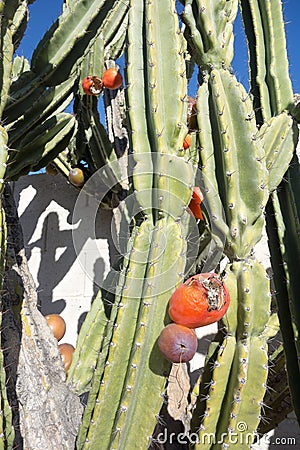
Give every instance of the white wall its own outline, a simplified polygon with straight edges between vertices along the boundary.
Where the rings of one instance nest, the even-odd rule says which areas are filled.
[[[24,236],[25,247],[30,269],[36,283],[40,307],[43,314],[58,313],[65,319],[67,326],[65,337],[61,341],[75,345],[78,329],[98,289],[95,280],[101,282],[110,267],[110,262],[116,260],[116,253],[111,238],[111,229],[114,225],[113,216],[110,211],[101,210],[96,218],[97,236],[85,235],[90,216],[91,208],[88,201],[82,210],[82,217],[74,222],[72,216],[74,207],[79,191],[69,184],[61,175],[51,176],[44,174],[23,177],[12,185],[17,205]],[[80,247],[77,255],[73,243],[74,232],[76,232],[77,247]]]

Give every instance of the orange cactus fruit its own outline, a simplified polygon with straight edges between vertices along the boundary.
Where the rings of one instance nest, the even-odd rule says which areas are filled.
[[[199,187],[195,186],[193,191],[192,198],[188,206],[190,211],[196,219],[204,220],[201,208],[201,204],[203,200],[203,195]]]
[[[185,138],[184,139],[183,143],[183,147],[185,150],[189,148],[190,147],[192,142],[192,138],[190,134],[187,134]]]
[[[82,81],[82,86],[83,90],[86,95],[96,96],[100,94],[102,92],[103,88],[103,83],[100,77],[96,76],[86,76]]]
[[[121,74],[118,69],[114,68],[109,68],[103,73],[102,80],[104,87],[108,89],[117,89],[122,86],[123,79]]]

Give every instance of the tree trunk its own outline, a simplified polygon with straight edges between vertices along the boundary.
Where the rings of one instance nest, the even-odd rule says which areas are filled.
[[[15,434],[14,448],[33,450],[74,449],[78,428],[81,420],[82,410],[79,398],[69,390],[66,384],[66,376],[56,340],[37,306],[38,302],[37,294],[33,279],[29,271],[27,260],[25,255],[22,232],[10,185],[6,185],[3,195],[3,206],[5,211],[7,226],[7,245],[5,274],[3,286],[2,307],[3,318],[2,323],[2,347],[4,351],[4,364],[6,369],[8,398],[12,409]]]

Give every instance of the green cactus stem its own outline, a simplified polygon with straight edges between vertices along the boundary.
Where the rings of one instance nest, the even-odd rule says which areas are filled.
[[[297,308],[298,278],[293,275],[293,269],[297,255],[296,250],[299,246],[297,231],[298,227],[297,194],[298,187],[295,174],[298,170],[299,163],[294,153],[298,137],[298,128],[294,125],[291,137],[294,145],[290,144],[279,151],[281,162],[287,170],[284,178],[289,180],[288,184],[284,181],[280,184],[278,192],[274,191],[266,209],[266,220],[272,268],[274,272],[274,281],[276,289],[276,297],[279,309],[278,313],[287,361],[288,379],[296,413],[299,419],[298,394],[294,376],[299,375],[299,351],[296,339],[298,334],[299,326],[296,312]],[[251,84],[257,110],[261,111],[257,116],[257,121],[262,130],[273,120],[272,116],[281,113],[284,109],[294,111],[292,86],[289,74],[281,1],[263,2],[257,0],[241,1],[244,22],[248,25],[246,29],[248,40],[252,42],[249,65],[251,70]],[[291,155],[293,155],[291,166],[287,169],[287,164],[291,162]],[[286,155],[286,162],[282,161]]]
[[[4,364],[5,339],[3,335],[3,319],[2,315],[4,311],[4,303],[1,297],[1,312],[0,316],[1,336],[0,367],[0,386],[1,406],[0,429],[0,448],[4,450],[4,449],[13,447],[14,435],[13,420],[11,408],[7,396],[7,377]],[[5,213],[2,202],[2,197],[4,186],[4,176],[6,168],[6,164],[8,155],[8,149],[7,144],[8,140],[8,136],[4,128],[0,126],[0,192],[1,196],[0,203],[0,228],[1,226],[0,235],[0,271],[1,275],[0,282],[1,290],[3,287],[3,276],[5,268],[6,251],[7,243],[7,230],[6,226]]]
[[[66,108],[73,98],[73,90],[78,78],[80,63],[88,58],[87,53],[92,54],[92,49],[96,47],[97,56],[99,57],[98,51],[99,43],[104,46],[110,43],[119,29],[120,22],[128,11],[128,1],[111,0],[109,6],[106,1],[99,5],[95,6],[95,2],[91,1],[77,4],[65,4],[61,15],[42,39],[34,53],[31,62],[32,70],[18,58],[16,58],[13,81],[6,86],[6,91],[10,90],[10,99],[2,109],[4,118],[9,130],[10,138],[10,144],[18,149],[19,145],[22,145],[21,138],[26,134],[31,134],[42,121],[50,120],[54,112],[60,113]],[[81,35],[70,33],[70,24],[77,22],[81,28]],[[40,164],[36,164],[34,168],[38,168],[45,163],[50,159],[42,157]],[[102,74],[103,62],[103,53],[98,63]],[[9,27],[7,27],[7,36],[3,34],[5,39],[9,39]],[[39,149],[35,154],[35,161],[40,159],[38,154]],[[55,87],[47,89],[47,83]],[[3,94],[2,98],[6,103],[7,97]],[[47,152],[54,158],[57,154]],[[49,64],[45,63],[44,58],[49,59]],[[43,71],[37,74],[34,69]],[[10,17],[12,15],[13,11],[9,9]],[[94,21],[89,12],[93,12]],[[6,57],[10,62],[12,58],[12,52],[10,58]],[[19,71],[19,77],[16,77],[16,71]],[[22,174],[27,172],[22,167]],[[3,19],[3,27],[7,22]],[[60,51],[56,51],[58,43]],[[45,76],[48,80],[45,84]],[[97,70],[94,60],[93,64]],[[56,148],[61,151],[60,147]]]
[[[94,171],[102,167],[107,165],[106,171],[108,172],[107,176],[115,180],[114,184],[117,191],[118,187],[118,182],[121,178],[120,172],[113,174],[110,169],[110,163],[117,169],[117,164],[113,164],[117,159],[113,146],[109,140],[107,133],[103,125],[101,124],[99,114],[97,107],[97,98],[84,95],[82,99],[79,103],[75,113],[79,116],[78,119],[83,127],[85,132],[85,141],[88,147],[90,158],[93,163],[92,167]],[[119,185],[119,190],[121,189]]]
[[[249,45],[249,58],[250,78],[252,90],[254,97],[254,107],[257,114],[257,119],[259,123],[265,120],[269,120],[272,116],[280,112],[293,106],[293,96],[291,80],[289,76],[287,52],[286,51],[286,41],[282,11],[282,5],[280,1],[242,0],[240,1],[245,30]]]
[[[298,418],[300,417],[298,400],[299,396],[299,386],[296,380],[300,377],[299,358],[299,313],[298,300],[299,287],[298,278],[293,267],[298,256],[299,241],[297,231],[299,227],[298,222],[298,217],[293,199],[293,193],[290,187],[282,182],[281,189],[277,195],[273,194],[273,201],[268,203],[267,214],[267,227],[272,268],[274,275],[274,282],[276,290],[276,297],[282,337],[286,356],[287,374],[295,412]]]
[[[297,139],[297,132],[290,117],[285,112],[273,119],[269,117],[264,126],[258,131],[253,103],[245,89],[228,70],[231,61],[229,55],[227,63],[221,52],[222,34],[226,35],[225,24],[219,28],[218,40],[212,24],[220,18],[213,7],[201,1],[192,3],[194,7],[188,2],[183,17],[188,26],[186,36],[194,58],[198,63],[202,72],[197,102],[200,150],[200,166],[202,170],[204,190],[208,210],[215,227],[212,237],[218,245],[221,235],[226,237],[225,253],[230,261],[227,269],[229,288],[232,300],[230,309],[224,319],[225,335],[217,348],[214,342],[209,354],[214,366],[207,368],[212,373],[210,378],[204,377],[200,385],[200,394],[193,417],[194,426],[200,428],[198,449],[203,446],[202,436],[208,431],[222,439],[224,446],[230,446],[232,433],[238,432],[238,423],[245,423],[249,434],[253,439],[263,413],[263,400],[266,388],[268,370],[267,340],[269,335],[267,328],[270,312],[270,289],[264,268],[255,260],[249,259],[255,245],[260,240],[264,218],[263,214],[270,192],[278,186],[291,159]],[[260,383],[254,392],[251,380],[258,376]],[[248,448],[249,444],[244,440],[240,448]],[[275,104],[280,105],[279,96]],[[196,26],[202,22],[204,27]],[[207,442],[205,448],[211,448]]]
[[[72,364],[68,372],[68,384],[74,393],[80,395],[90,391],[91,382],[93,379],[93,390],[98,383],[94,379],[96,367],[101,376],[100,366],[103,372],[103,370],[105,359],[103,355],[103,347],[107,347],[104,340],[99,348],[99,336],[107,336],[109,324],[113,325],[113,321],[108,318],[101,293],[100,290],[97,296],[93,303],[86,320],[84,321],[80,335],[80,337],[77,342],[75,352],[72,359]],[[100,352],[102,352],[100,358],[99,357]],[[89,399],[89,403],[91,403],[91,399]]]
[[[155,278],[170,267],[170,262],[184,262],[182,251],[181,227],[167,219],[161,219],[155,227],[148,260],[156,262],[147,266],[143,262],[148,251],[149,220],[142,223],[135,240],[133,257],[139,249],[143,260],[129,263],[125,280],[125,285],[122,290],[122,303],[118,303],[118,313],[116,318],[115,327],[98,396],[85,442],[81,448],[95,448],[101,441],[103,448],[110,448],[115,445],[119,448],[126,448],[134,441],[137,448],[141,448],[149,444],[148,439],[155,424],[162,400],[164,382],[164,368],[167,369],[168,365],[163,363],[163,359],[155,343],[162,327],[165,314],[166,303],[170,296],[170,286],[178,283],[180,275],[174,270],[174,282],[166,285],[164,294],[157,295],[163,287],[161,283],[155,282]],[[161,254],[161,248],[158,244],[165,235],[168,239],[166,246],[166,251]],[[176,252],[170,247],[171,242],[176,242]],[[140,432],[138,436],[134,433],[137,422]],[[150,367],[145,363],[152,352]],[[142,399],[147,400],[148,408],[146,412]],[[184,263],[178,269],[184,270]],[[160,389],[157,382],[161,378]],[[148,419],[143,418],[146,413]],[[169,224],[165,227],[166,220]],[[140,284],[140,294],[138,288]]]
[[[270,369],[267,384],[267,390],[264,398],[264,402],[266,409],[266,415],[260,423],[258,429],[259,435],[263,435],[276,428],[281,422],[287,418],[287,415],[293,411],[293,406],[287,378],[285,353],[282,344],[278,349],[273,352],[269,359]]]
[[[229,257],[236,255],[242,258],[247,256],[255,244],[260,239],[263,220],[262,212],[267,199],[268,192],[266,188],[267,172],[265,168],[263,143],[259,137],[257,131],[251,102],[245,90],[227,70],[221,69],[221,71],[213,70],[206,81],[200,86],[198,96],[198,113],[201,168],[206,185],[205,192],[206,198],[210,207],[214,224],[227,238],[227,246],[225,250]],[[251,178],[244,174],[252,172]],[[225,224],[222,216],[225,211]]]
[[[78,448],[97,448],[100,444],[104,448],[143,448],[150,444],[154,428],[159,416],[169,365],[159,352],[156,341],[164,325],[167,303],[173,290],[183,278],[186,264],[186,234],[188,219],[185,209],[190,199],[194,182],[195,169],[188,161],[188,155],[181,157],[177,155],[187,131],[186,122],[186,80],[178,71],[178,67],[185,71],[181,36],[177,33],[179,25],[172,0],[167,6],[138,0],[133,0],[130,5],[127,50],[126,92],[130,127],[131,152],[135,164],[133,172],[133,191],[139,204],[139,213],[131,220],[136,223],[132,251],[121,272],[117,297],[111,312],[114,325],[108,338],[105,362],[102,376],[98,376],[97,366],[91,388],[92,404],[88,404],[78,442]],[[140,32],[143,23],[147,24],[145,37]],[[164,36],[163,44],[159,52],[157,43]],[[96,397],[95,383],[100,384]],[[178,207],[174,203],[174,198],[179,200]],[[148,406],[147,410],[143,407],[146,401]],[[136,114],[138,110],[143,111],[141,115]],[[169,196],[173,197],[173,207]]]
[[[207,0],[186,0],[183,16],[183,20],[186,25],[185,36],[189,44],[189,48],[195,61],[201,69],[219,68],[224,67],[229,68],[233,57],[233,43],[234,39],[233,30],[233,25],[238,9],[238,0],[215,0],[211,1]]]
[[[260,134],[263,138],[264,148],[266,156],[266,166],[269,174],[268,177],[268,188],[270,192],[273,192],[277,187],[281,181],[282,175],[289,167],[296,145],[297,145],[299,133],[298,128],[290,115],[285,112],[283,112],[277,116],[273,117],[262,125],[260,129]]]
[[[18,177],[20,173],[27,173],[31,170],[38,170],[52,160],[65,148],[74,132],[76,122],[74,117],[68,113],[59,113],[49,118],[26,135],[20,142],[20,150],[16,149],[11,149],[6,174],[6,179],[13,179]]]
[[[37,292],[27,265],[20,226],[11,190],[6,184],[3,199],[7,220],[7,251],[6,255],[5,292],[2,301],[5,308],[3,316],[1,341],[3,346],[7,375],[7,389],[12,408],[15,429],[16,442],[3,448],[10,449],[20,446],[49,450],[55,448],[74,448],[75,440],[82,413],[82,408],[78,397],[70,391],[66,385],[66,375],[56,341],[46,321],[37,308]],[[5,427],[7,435],[12,432],[8,419]],[[20,444],[20,432],[23,439]],[[17,281],[17,289],[13,287]]]
[[[126,34],[128,26],[129,15],[127,11],[120,24],[115,35],[113,37],[107,44],[105,47],[104,56],[104,60],[117,60],[122,54],[124,52],[126,39]]]
[[[18,56],[18,55],[14,57],[13,62],[11,76],[11,80],[12,82],[17,80],[23,72],[27,71],[30,69],[30,65],[28,60],[23,56]]]

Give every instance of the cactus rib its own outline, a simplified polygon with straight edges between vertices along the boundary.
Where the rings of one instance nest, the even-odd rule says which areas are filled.
[[[292,87],[288,69],[288,61],[286,53],[286,40],[282,15],[282,7],[281,2],[277,1],[245,0],[240,0],[245,29],[248,41],[251,45],[249,54],[250,58],[251,80],[254,94],[254,104],[255,110],[262,107],[262,112],[257,114],[259,122],[263,120],[268,120],[274,115],[279,113],[288,108],[292,105],[293,101]]]

